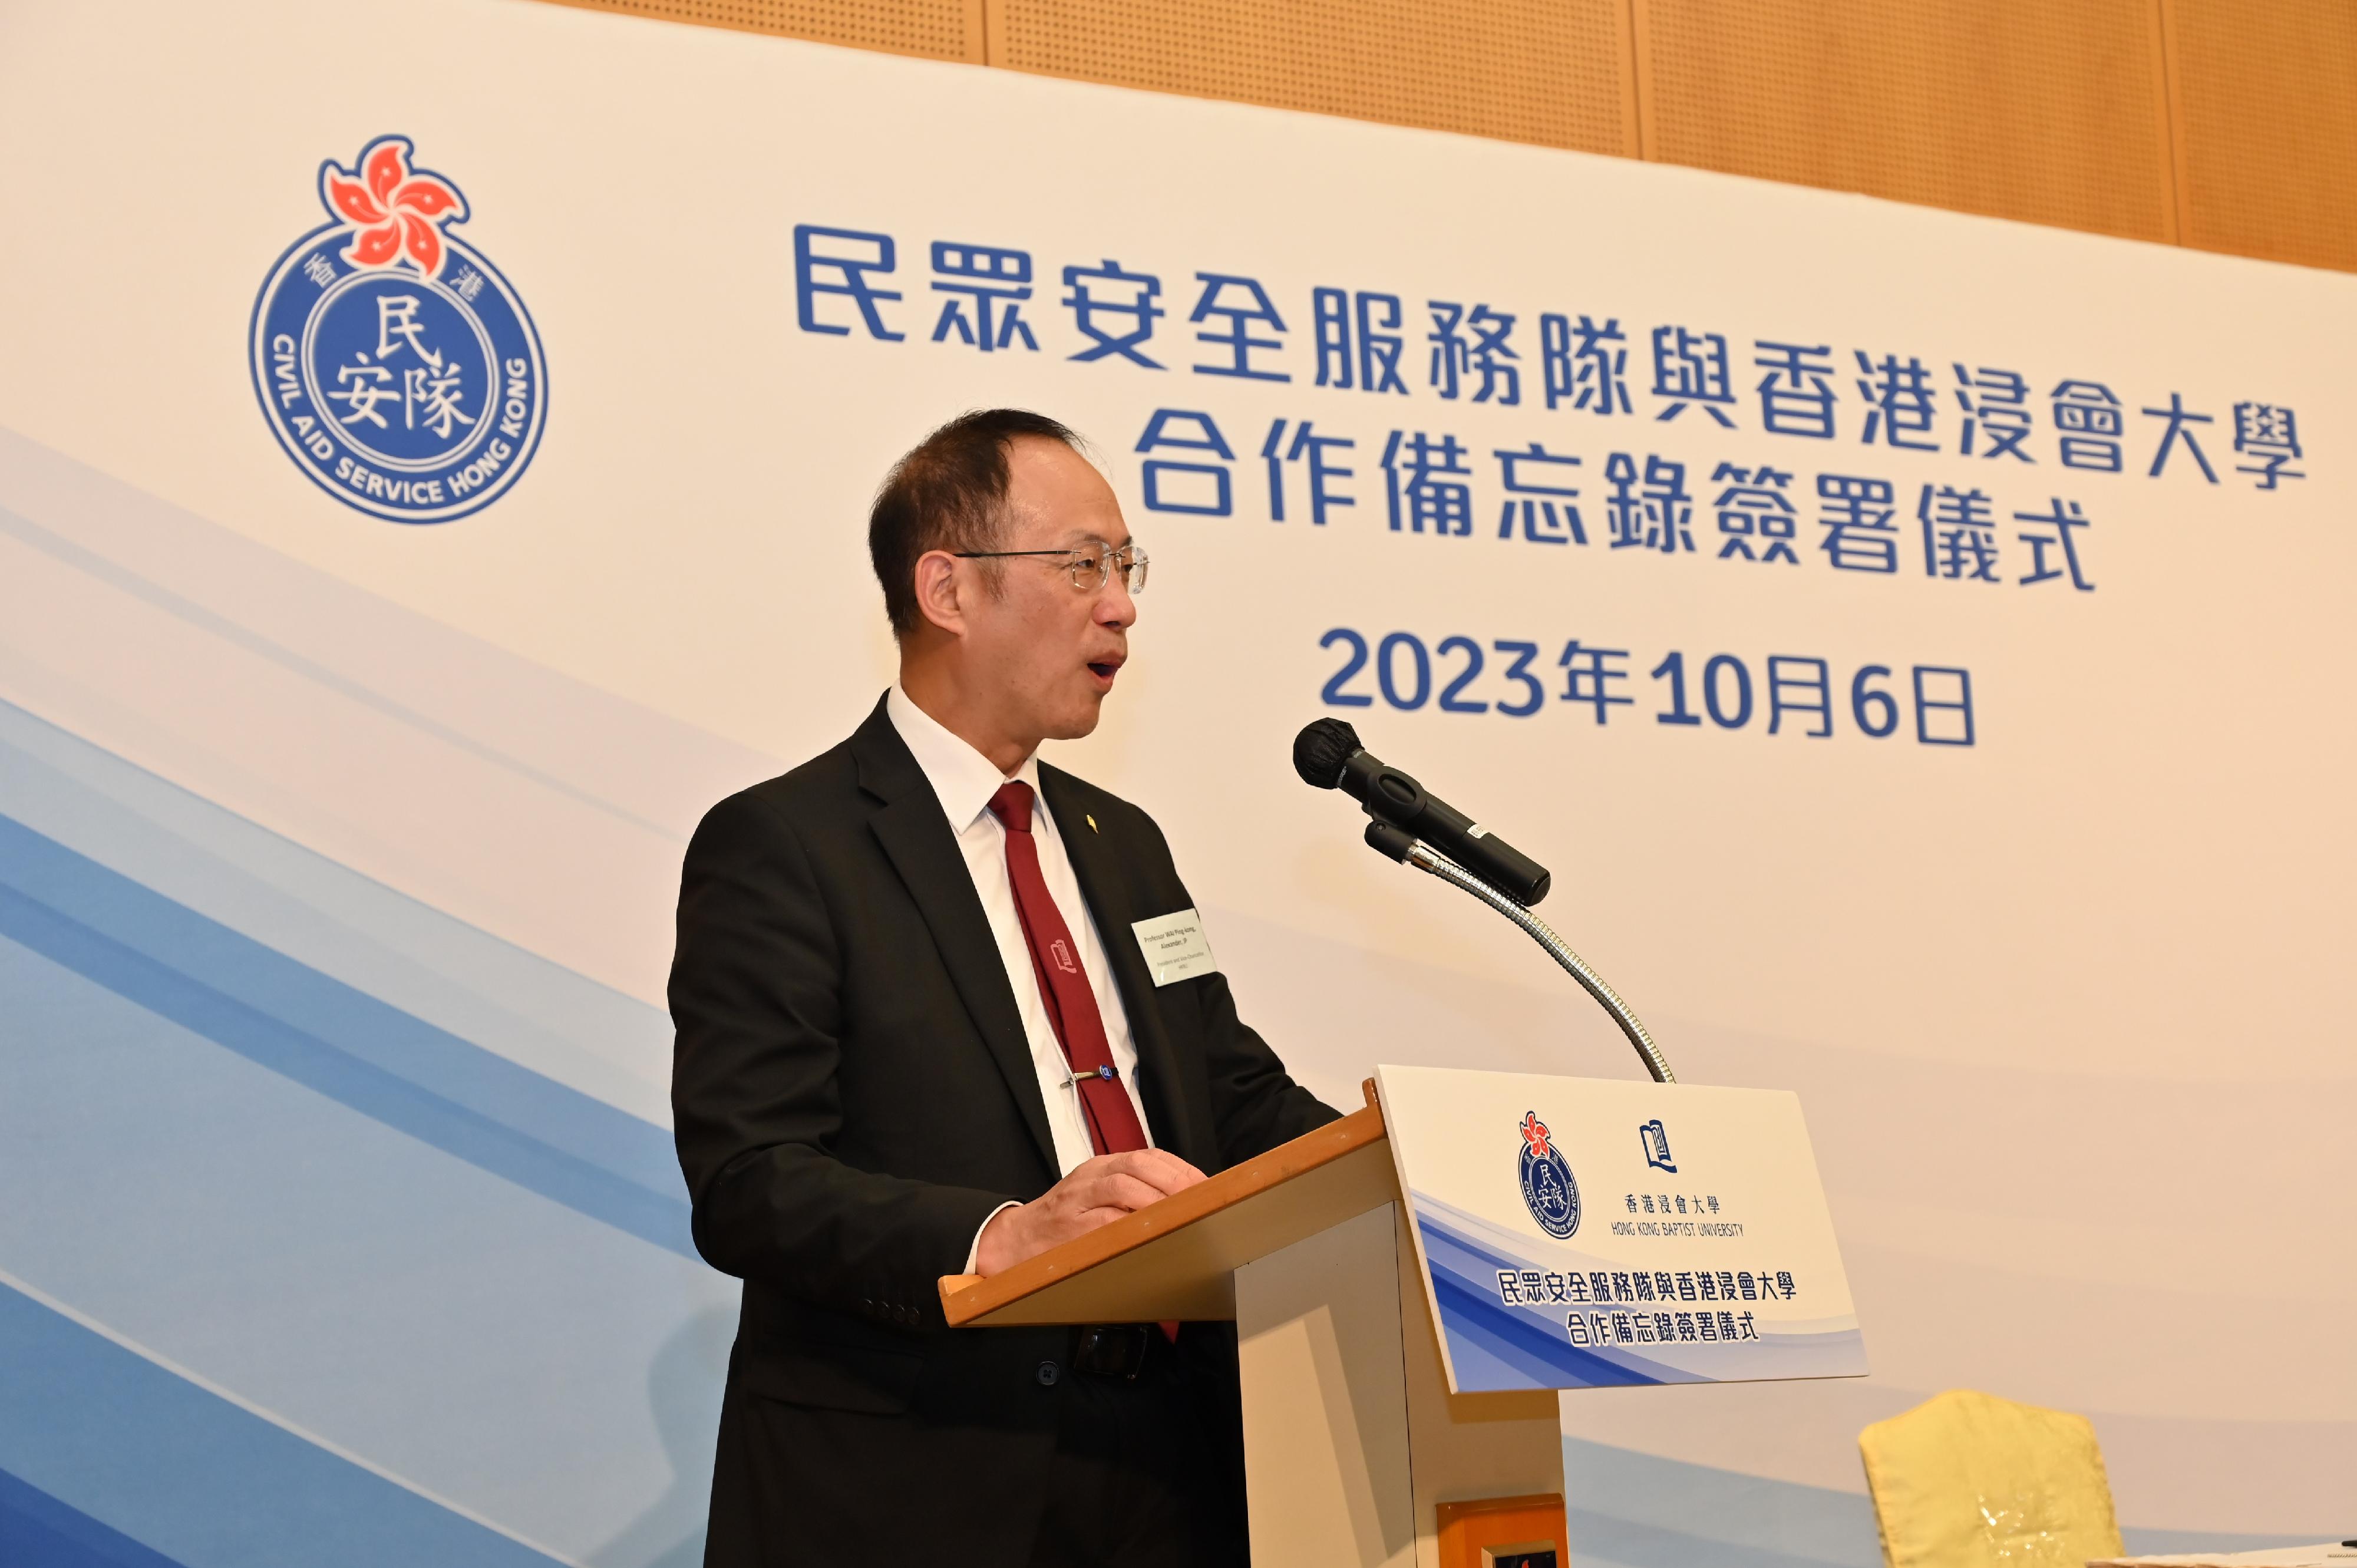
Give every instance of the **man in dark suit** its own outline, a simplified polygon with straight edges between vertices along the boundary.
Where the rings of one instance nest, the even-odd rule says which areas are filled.
[[[1150,967],[1143,942],[1193,913],[1161,831],[1138,808],[1035,758],[1040,741],[1089,735],[1123,664],[1146,569],[1110,489],[1065,427],[1035,414],[996,410],[952,421],[897,464],[870,517],[870,549],[901,654],[900,681],[849,740],[789,773],[724,800],[703,820],[685,858],[672,983],[677,1142],[702,1254],[746,1283],[721,1418],[706,1563],[719,1566],[954,1559],[978,1567],[1243,1563],[1245,1553],[1234,1338],[1227,1324],[951,1330],[938,1303],[940,1275],[996,1272],[1333,1119],[1246,1026],[1212,960]]]

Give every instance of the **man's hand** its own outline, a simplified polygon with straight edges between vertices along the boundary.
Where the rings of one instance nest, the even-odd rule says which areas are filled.
[[[998,1273],[1027,1259],[1205,1179],[1193,1165],[1164,1151],[1149,1149],[1096,1156],[1081,1165],[1035,1201],[1002,1210],[985,1225],[977,1245],[976,1268],[984,1277]]]

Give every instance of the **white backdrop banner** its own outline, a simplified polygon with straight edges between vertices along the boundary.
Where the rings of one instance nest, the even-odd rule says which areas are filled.
[[[1290,736],[1329,714],[1554,869],[1547,918],[1636,1004],[1685,1080],[1800,1092],[1874,1370],[1854,1382],[1587,1390],[1564,1401],[1573,1533],[1583,1558],[1646,1567],[1876,1563],[1856,1432],[1959,1384],[2093,1416],[2133,1545],[2219,1545],[2342,1533],[2357,1450],[2357,1078],[2342,1010],[2352,858],[2345,596],[2357,566],[2357,280],[1681,170],[498,0],[99,4],[0,11],[0,1521],[64,1561],[679,1563],[695,1560],[735,1287],[694,1258],[667,1131],[664,982],[681,849],[706,805],[846,736],[894,669],[864,549],[865,506],[892,458],[963,408],[1033,406],[1089,436],[1155,564],[1128,665],[1099,735],[1054,757],[1157,814],[1248,1016],[1337,1104],[1375,1062],[1635,1077],[1611,1025],[1492,915],[1361,848],[1352,811],[1292,777]]]

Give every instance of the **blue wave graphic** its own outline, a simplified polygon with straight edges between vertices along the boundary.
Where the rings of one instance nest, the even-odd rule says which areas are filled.
[[[1572,1340],[1562,1315],[1552,1306],[1536,1312],[1503,1303],[1498,1295],[1498,1274],[1555,1265],[1515,1254],[1472,1232],[1476,1219],[1454,1225],[1444,1216],[1460,1214],[1428,1195],[1416,1193],[1413,1207],[1458,1389],[1469,1391],[1553,1387],[1558,1389],[1864,1375],[1862,1337],[1854,1325],[1795,1331],[1789,1323],[1738,1344],[1675,1345],[1654,1356],[1617,1346],[1583,1346]]]
[[[647,1081],[628,1064],[667,1064],[672,1035],[668,1015],[346,866],[23,709],[0,699],[0,813],[156,893],[396,1009],[657,1125],[666,1124],[661,1086]]]
[[[15,1568],[185,1568],[174,1561],[0,1468],[0,1561]]]
[[[694,1258],[686,1199],[666,1132],[418,1020],[170,900],[5,816],[0,816],[0,934],[217,1044],[467,1162],[660,1247]]]
[[[52,1553],[49,1563],[136,1568],[306,1568],[329,1562],[346,1568],[544,1568],[554,1560],[339,1456],[170,1372],[14,1290],[0,1287],[0,1363],[9,1367],[8,1396],[0,1400],[0,1469],[13,1478],[0,1491],[1,1546],[12,1532]],[[44,1559],[0,1555],[12,1565]]]
[[[1626,1351],[1596,1349],[1571,1344],[1561,1326],[1505,1306],[1497,1299],[1497,1273],[1501,1268],[1521,1269],[1523,1263],[1434,1219],[1425,1198],[1418,1195],[1416,1219],[1458,1387],[1461,1391],[1627,1386],[1703,1380]]]

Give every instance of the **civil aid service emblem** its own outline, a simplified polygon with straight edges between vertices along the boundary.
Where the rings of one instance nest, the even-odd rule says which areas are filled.
[[[309,478],[349,505],[381,518],[410,524],[447,521],[479,510],[510,489],[529,464],[543,431],[547,398],[543,350],[535,328],[510,283],[482,254],[447,231],[471,216],[464,196],[448,178],[412,166],[410,139],[392,134],[370,142],[350,170],[330,160],[320,166],[319,194],[330,219],[286,250],[258,295],[252,324],[252,374],[265,414],[283,446]]]
[[[1523,1144],[1518,1164],[1523,1197],[1534,1220],[1550,1236],[1559,1240],[1570,1238],[1577,1229],[1581,1216],[1580,1200],[1576,1182],[1565,1156],[1552,1145],[1547,1126],[1528,1111],[1519,1125]]]

